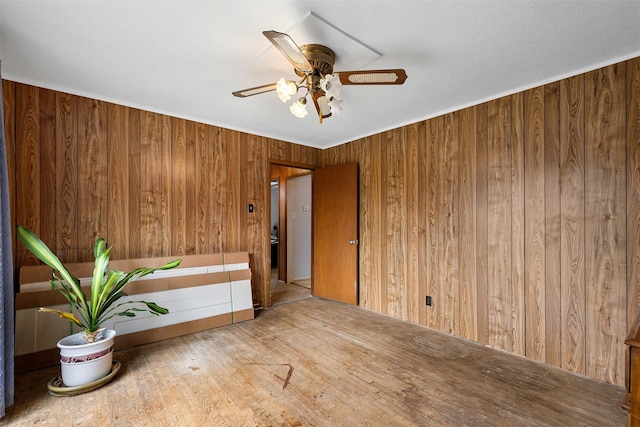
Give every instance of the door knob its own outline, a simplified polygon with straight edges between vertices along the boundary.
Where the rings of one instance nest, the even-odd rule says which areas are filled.
[[[358,240],[350,240],[349,243],[351,245],[357,245],[359,243]]]

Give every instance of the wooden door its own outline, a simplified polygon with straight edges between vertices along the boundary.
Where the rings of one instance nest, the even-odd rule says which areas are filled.
[[[350,304],[357,305],[359,292],[358,285],[358,164],[346,165],[315,169],[313,174],[312,189],[312,295]]]

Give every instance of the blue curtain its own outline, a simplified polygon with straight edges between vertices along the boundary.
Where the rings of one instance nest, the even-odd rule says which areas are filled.
[[[11,221],[9,199],[8,167],[4,131],[4,121],[1,68],[0,61],[0,282],[1,287],[0,292],[0,417],[4,416],[7,407],[12,405],[14,401],[14,285],[12,251],[12,244]]]

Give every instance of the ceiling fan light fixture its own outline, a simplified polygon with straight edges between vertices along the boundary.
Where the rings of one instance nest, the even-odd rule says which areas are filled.
[[[292,95],[296,93],[298,89],[296,84],[291,81],[286,81],[283,77],[276,83],[276,92],[282,102],[285,103],[290,100]]]
[[[331,113],[332,112],[330,106],[329,99],[325,96],[324,95],[317,98],[317,102],[320,109],[319,113],[324,119],[324,117],[328,117]]]
[[[290,106],[290,110],[293,115],[299,118],[304,118],[308,113],[306,109],[306,98],[302,97],[297,101]]]
[[[342,109],[344,104],[344,100],[334,97],[333,97],[329,99],[328,104],[330,108],[332,114],[339,114]]]
[[[320,81],[320,88],[324,91],[327,98],[339,97],[342,88],[342,84],[340,80],[339,76],[336,72],[336,74],[328,74],[323,77]]]
[[[301,89],[306,89],[306,94],[297,101],[290,105],[290,110],[295,117],[303,118],[308,114],[306,107],[307,101],[306,96],[310,95],[321,124],[324,119],[338,113],[342,110],[344,103],[341,94],[342,85],[400,85],[405,82],[407,75],[404,69],[349,71],[334,72],[333,68],[336,57],[334,50],[319,44],[306,44],[299,47],[288,34],[272,31],[263,31],[263,35],[285,56],[294,68],[294,73],[302,78],[297,82],[281,78],[278,82],[239,91],[232,92],[232,95],[242,98],[272,91],[276,91],[282,102],[286,103]]]

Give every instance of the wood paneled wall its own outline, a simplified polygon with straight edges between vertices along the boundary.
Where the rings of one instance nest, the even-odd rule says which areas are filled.
[[[3,80],[3,100],[10,175],[12,225],[19,224],[32,228],[66,262],[92,261],[93,243],[98,236],[103,237],[113,246],[112,259],[160,256],[176,256],[206,253],[249,251],[251,258],[254,303],[269,304],[270,256],[270,224],[269,197],[270,161],[280,161],[316,165],[317,149],[292,144],[168,116]],[[16,244],[15,268],[37,262],[21,245]],[[255,213],[248,213],[248,203],[254,204]]]
[[[640,58],[621,63],[329,149],[320,153],[321,166],[358,162],[360,166],[360,299],[363,307],[472,340],[617,385],[624,385],[624,338],[640,302]],[[426,307],[425,295],[433,296],[433,306]]]
[[[225,251],[248,251],[252,257],[254,302],[269,304],[269,213],[267,209],[270,161],[325,166],[357,162],[360,166],[360,298],[362,307],[469,339],[614,384],[624,385],[623,339],[640,303],[640,59],[635,59],[323,151],[3,80],[5,124],[10,173],[13,222],[31,227],[67,261],[89,261],[94,237],[103,235],[114,247],[114,257],[175,255]],[[15,257],[16,268],[35,261],[20,250]],[[433,307],[425,306],[425,295],[433,296]],[[246,211],[249,202],[257,208],[253,216]]]

